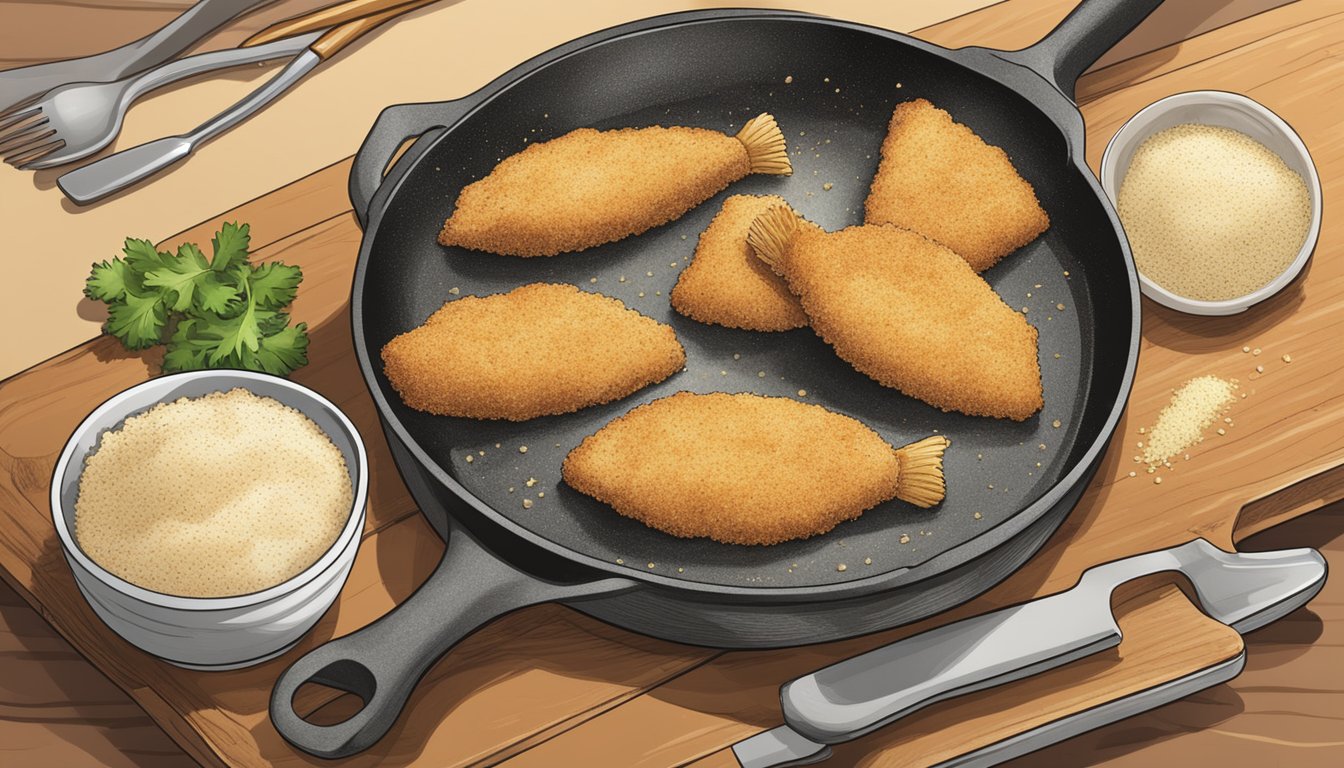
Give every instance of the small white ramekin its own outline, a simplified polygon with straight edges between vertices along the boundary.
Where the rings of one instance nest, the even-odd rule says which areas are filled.
[[[368,468],[365,449],[356,428],[334,404],[312,390],[282,378],[247,371],[221,370],[180,373],[158,377],[119,393],[100,405],[78,426],[66,444],[55,467],[51,491],[53,523],[81,593],[104,623],[130,643],[168,662],[193,669],[218,670],[241,668],[275,657],[294,645],[334,602],[352,567],[364,526]],[[353,483],[353,503],[349,518],[333,545],[315,563],[288,581],[253,594],[215,598],[182,597],[160,593],[131,584],[99,566],[78,547],[74,534],[76,498],[85,460],[105,431],[119,427],[127,419],[160,403],[238,388],[277,400],[302,412],[326,433],[343,455]]]
[[[1294,280],[1309,260],[1319,238],[1322,213],[1322,193],[1318,173],[1306,147],[1298,135],[1284,120],[1267,108],[1246,96],[1230,92],[1206,90],[1181,93],[1164,98],[1144,108],[1128,120],[1108,143],[1101,161],[1100,182],[1109,199],[1118,207],[1118,194],[1134,153],[1145,140],[1155,133],[1180,124],[1191,123],[1226,127],[1246,134],[1277,154],[1287,166],[1303,178],[1307,186],[1312,208],[1310,226],[1298,255],[1281,274],[1260,289],[1240,297],[1219,301],[1196,300],[1173,293],[1139,272],[1142,293],[1160,304],[1182,312],[1201,315],[1229,315],[1239,313],[1277,293]]]

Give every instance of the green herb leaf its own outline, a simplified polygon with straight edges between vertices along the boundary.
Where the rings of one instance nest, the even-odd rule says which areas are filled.
[[[170,254],[158,252],[151,241],[128,238],[124,242],[123,251],[127,262],[134,271],[142,274],[152,269],[164,266],[173,259]]]
[[[303,277],[300,267],[271,262],[253,268],[249,279],[252,298],[258,306],[270,309],[282,307],[292,302],[297,292],[297,287]]]
[[[209,271],[210,267],[201,251],[195,244],[185,243],[179,247],[176,257],[170,256],[165,264],[158,268],[148,271],[144,281],[146,286],[160,288],[176,297],[171,306],[174,311],[183,312],[191,305],[198,279]]]
[[[202,322],[195,318],[186,318],[179,322],[167,345],[167,349],[163,362],[163,371],[170,372],[196,370],[207,368],[208,355],[215,345],[215,341],[198,337],[198,328]]]
[[[239,225],[235,222],[225,222],[212,240],[213,254],[210,266],[213,271],[222,272],[237,263],[246,263],[250,241],[250,226],[246,224]]]
[[[257,324],[255,303],[248,301],[243,312],[236,317],[228,318],[215,316],[202,333],[205,337],[217,339],[217,344],[210,354],[209,361],[212,367],[218,366],[229,356],[239,356],[244,348],[254,352],[258,349],[261,336],[260,330]]]
[[[229,281],[229,277],[211,271],[201,275],[195,280],[196,296],[196,305],[200,310],[226,315],[237,309],[237,304],[243,299],[243,293],[239,286]]]
[[[90,275],[86,282],[85,295],[92,299],[105,302],[112,302],[125,296],[128,290],[140,292],[142,288],[140,277],[121,257],[94,264]]]
[[[247,224],[225,223],[212,240],[213,254],[209,261],[195,244],[185,242],[174,254],[159,252],[150,241],[128,238],[123,247],[125,256],[94,264],[85,284],[85,295],[108,304],[109,318],[105,329],[131,349],[143,349],[165,342],[164,372],[235,366],[284,376],[307,363],[308,329],[302,322],[290,328],[290,318],[282,309],[293,301],[303,274],[297,266],[274,263],[254,267],[247,260],[251,233]],[[164,330],[170,319],[176,324],[167,342],[163,341]]]
[[[300,323],[295,326],[285,328],[272,335],[262,337],[258,348],[255,353],[244,350],[241,357],[244,367],[276,375],[286,375],[308,363],[306,351],[309,343],[305,323]]]
[[[161,342],[162,331],[167,319],[167,315],[164,305],[159,296],[139,296],[128,292],[124,299],[110,304],[107,330],[130,349],[145,349]]]

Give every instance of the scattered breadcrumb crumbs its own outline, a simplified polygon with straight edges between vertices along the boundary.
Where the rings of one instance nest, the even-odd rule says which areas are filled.
[[[1282,358],[1283,362],[1287,363],[1291,363],[1292,359],[1290,354],[1286,354],[1282,356]]]
[[[617,558],[615,562],[618,564],[623,565],[625,561],[621,558]]]
[[[1052,427],[1055,428],[1060,428],[1061,426],[1061,422],[1059,419],[1055,419],[1052,423]]]
[[[451,295],[459,295],[460,291],[459,287],[455,286],[450,288],[448,292]]]
[[[519,446],[518,451],[519,453],[523,454],[527,453],[528,449],[529,448],[525,445],[521,445],[523,446]]]
[[[843,563],[841,563],[837,565],[837,571],[842,572],[847,571],[847,566]]]
[[[1262,351],[1259,347],[1252,349],[1252,353],[1255,357],[1256,356],[1260,355]]]
[[[982,513],[978,511],[975,511],[973,515],[974,519],[982,519]]]
[[[589,280],[590,284],[595,284],[599,281],[597,277],[593,277]]]
[[[1265,368],[1261,365],[1257,365],[1255,369],[1257,373],[1263,373],[1264,369]]]
[[[902,534],[899,539],[899,543],[904,544],[909,543],[910,537],[906,534]]]
[[[807,395],[807,390],[803,389],[799,389],[797,393],[799,397],[806,397]]]
[[[865,558],[864,563],[866,565],[871,565],[872,561],[871,557],[867,557],[869,558]]]
[[[1065,305],[1062,303],[1058,303],[1056,306],[1057,310],[1061,311],[1065,310]]]
[[[530,477],[525,483],[526,487],[533,487],[537,482],[535,478]]]
[[[470,455],[465,456],[465,461],[468,463],[472,463],[474,460],[474,456]]]
[[[1159,413],[1155,424],[1151,429],[1149,444],[1144,453],[1144,460],[1151,465],[1161,464],[1172,456],[1182,453],[1199,441],[1201,435],[1231,404],[1237,383],[1209,375],[1189,380],[1174,392],[1168,405]]]
[[[766,375],[765,371],[759,371],[757,375],[758,375],[759,378],[764,378]]]
[[[827,182],[822,185],[823,190],[829,191],[834,187],[833,183]]]
[[[791,84],[793,81],[793,75],[789,75],[784,78],[784,83],[787,84]]]
[[[1242,349],[1243,353],[1249,353],[1252,349],[1248,346],[1243,346]]]
[[[531,509],[533,505],[533,501],[530,499],[523,499],[522,503],[523,509]]]
[[[647,568],[652,569],[656,567],[655,563],[651,562],[647,563]]]
[[[1129,471],[1128,476],[1132,478],[1137,476],[1137,473],[1134,471]]]
[[[1154,483],[1157,484],[1161,484],[1162,480],[1162,476],[1158,476],[1154,478]]]

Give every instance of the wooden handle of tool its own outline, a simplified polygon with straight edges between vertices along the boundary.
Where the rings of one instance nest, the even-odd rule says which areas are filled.
[[[414,0],[411,2],[403,3],[385,11],[353,20],[333,28],[311,45],[310,49],[325,61],[345,47],[373,29],[394,18],[438,0]]]
[[[396,9],[401,13],[423,6],[435,0],[349,0],[342,3],[319,9],[311,13],[278,22],[258,32],[243,42],[239,47],[251,47],[287,37],[328,28],[339,28],[349,22],[370,19]]]

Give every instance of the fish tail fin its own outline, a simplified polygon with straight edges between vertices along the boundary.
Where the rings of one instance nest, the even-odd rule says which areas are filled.
[[[792,170],[787,151],[787,143],[774,117],[768,113],[762,113],[747,122],[735,136],[746,148],[750,165],[749,173],[756,174],[790,175]]]
[[[767,210],[756,217],[750,226],[747,237],[747,242],[757,256],[776,272],[781,274],[785,264],[789,247],[801,228],[802,222],[797,214],[787,205],[778,205]]]
[[[935,435],[895,450],[901,462],[896,497],[919,507],[928,508],[940,503],[945,497],[945,485],[942,463],[944,452],[951,442],[945,436]]]

